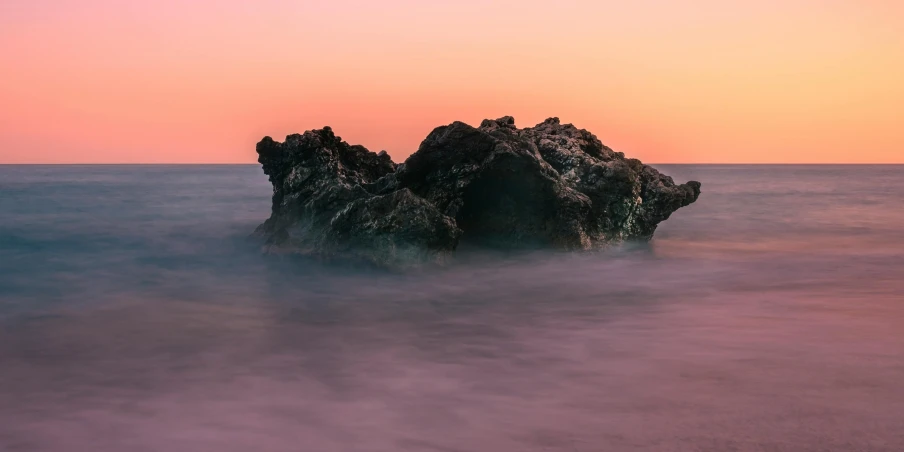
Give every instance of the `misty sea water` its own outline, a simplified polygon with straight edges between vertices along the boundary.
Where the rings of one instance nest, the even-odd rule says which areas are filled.
[[[465,253],[447,267],[401,274],[264,255],[249,235],[269,215],[271,186],[257,165],[118,166],[114,165],[0,166],[0,451],[363,451],[904,451],[904,165],[658,165],[677,181],[701,180],[701,198],[660,225],[653,242],[600,253]]]

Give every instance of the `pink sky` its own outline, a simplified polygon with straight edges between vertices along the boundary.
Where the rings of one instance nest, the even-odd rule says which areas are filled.
[[[754,2],[640,0],[632,2],[595,0],[547,1],[280,0],[240,1],[4,0],[0,5],[0,163],[75,163],[254,162],[254,143],[267,134],[281,140],[286,134],[331,125],[342,138],[376,151],[386,148],[397,162],[410,154],[433,127],[458,120],[476,124],[483,118],[513,115],[520,126],[532,125],[552,115],[592,131],[607,145],[649,162],[904,162],[904,6],[893,0],[766,0]]]

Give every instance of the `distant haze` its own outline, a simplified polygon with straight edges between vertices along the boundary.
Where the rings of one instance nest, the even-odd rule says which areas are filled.
[[[767,0],[752,2],[639,0],[632,2],[601,0],[523,1],[305,0],[219,0],[132,2],[108,0],[3,0],[0,9],[0,163],[253,163],[255,142],[266,134],[281,139],[287,134],[330,125],[347,141],[390,153],[396,161],[404,160],[433,128],[459,119],[476,125],[482,118],[514,115],[519,126],[533,125],[551,115],[596,133],[605,144],[649,162],[904,162],[904,129],[900,123],[904,94],[904,3],[894,0]]]

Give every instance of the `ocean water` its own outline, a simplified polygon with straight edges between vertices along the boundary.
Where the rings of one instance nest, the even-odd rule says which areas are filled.
[[[467,254],[447,268],[401,274],[262,255],[247,235],[269,215],[270,184],[256,165],[234,166],[0,166],[0,451],[263,451],[362,452],[407,451],[903,451],[904,440],[904,166],[662,166],[675,180],[701,180],[704,189],[699,201],[662,224],[652,243],[592,254],[535,253],[511,255]]]

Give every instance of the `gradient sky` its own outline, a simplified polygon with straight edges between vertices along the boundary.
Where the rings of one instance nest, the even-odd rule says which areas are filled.
[[[593,132],[607,145],[649,162],[904,162],[904,2],[896,0],[762,0],[741,5],[720,0],[559,1],[269,0],[248,1],[2,0],[0,12],[0,163],[75,163],[255,162],[254,144],[265,134],[281,140],[286,134],[329,125],[345,140],[378,151],[385,148],[398,162],[411,153],[432,128],[458,119],[476,125],[482,118],[514,115],[519,126],[529,126],[553,115]]]

